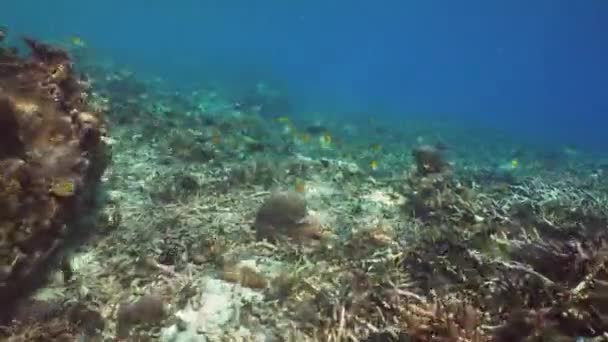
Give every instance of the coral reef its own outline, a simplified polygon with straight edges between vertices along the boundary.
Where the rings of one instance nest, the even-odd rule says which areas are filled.
[[[97,93],[87,98],[97,109],[111,108],[113,165],[104,175],[108,192],[99,234],[62,259],[61,269],[51,275],[49,284],[23,303],[12,324],[0,330],[0,338],[20,340],[78,340],[87,337],[151,341],[446,341],[601,341],[608,331],[607,272],[608,180],[603,162],[590,156],[572,158],[563,154],[546,169],[533,158],[544,153],[493,132],[464,125],[405,121],[401,124],[331,120],[331,113],[321,113],[322,121],[307,117],[265,119],[264,115],[284,115],[257,108],[280,94],[261,94],[240,103],[206,87],[191,92],[165,88],[163,84],[114,67],[98,66],[90,71]],[[1,179],[2,220],[20,215],[26,190],[35,185],[28,170],[19,167],[37,159],[25,152],[17,153],[21,136],[8,129],[0,136],[10,158],[19,155],[23,163],[7,164]],[[61,206],[82,196],[83,184],[44,179],[44,195],[37,192],[26,208],[49,198]],[[17,126],[10,114],[19,108],[14,87],[3,88],[3,127]],[[44,172],[70,178],[59,167]],[[5,50],[4,59],[26,63]]]
[[[74,72],[67,53],[31,39],[24,39],[31,51],[31,56],[25,59],[4,49],[0,52],[0,303],[7,304],[28,288],[63,242],[69,237],[71,227],[93,208],[99,181],[108,161],[108,152],[102,139],[107,132],[101,114],[90,110],[87,105],[87,88]]]

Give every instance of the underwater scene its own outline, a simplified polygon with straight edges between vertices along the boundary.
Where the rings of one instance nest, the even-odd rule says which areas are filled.
[[[402,0],[354,1],[203,0],[147,1],[3,0],[0,6],[0,341],[322,342],[361,342],[608,341],[608,2],[599,0],[476,1]]]

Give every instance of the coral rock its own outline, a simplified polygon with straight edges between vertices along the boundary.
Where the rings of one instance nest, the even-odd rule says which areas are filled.
[[[416,163],[418,172],[422,175],[426,175],[434,173],[439,173],[444,171],[448,169],[449,165],[444,159],[442,151],[434,147],[430,146],[422,146],[415,149],[412,153]]]
[[[320,223],[313,217],[308,214],[306,202],[302,196],[295,192],[273,192],[265,201],[258,211],[254,225],[258,239],[266,239],[270,241],[274,241],[283,236],[299,241],[311,239],[319,239],[321,234]]]
[[[146,295],[131,303],[124,303],[120,305],[117,315],[117,337],[124,338],[128,337],[132,327],[141,324],[154,324],[160,322],[165,318],[167,310],[163,301],[159,296],[153,295]]]
[[[33,284],[38,275],[64,240],[70,229],[84,213],[93,208],[96,189],[107,162],[109,154],[102,139],[106,131],[102,115],[88,110],[87,103],[87,89],[74,72],[67,53],[30,39],[25,40],[31,51],[31,57],[24,58],[6,50],[0,50],[0,303],[7,303]]]

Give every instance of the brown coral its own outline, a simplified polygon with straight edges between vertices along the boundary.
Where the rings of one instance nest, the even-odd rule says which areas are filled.
[[[265,201],[258,211],[254,225],[258,239],[266,239],[270,241],[276,241],[281,235],[297,241],[303,241],[311,239],[319,239],[321,236],[321,224],[312,216],[308,215],[307,207],[305,199],[297,193],[293,192],[273,192]]]
[[[88,111],[86,87],[74,72],[67,53],[31,39],[25,39],[31,51],[30,58],[23,58],[6,50],[0,51],[0,247],[0,302],[7,303],[28,286],[65,239],[66,229],[80,218],[81,214],[92,208],[97,185],[107,162],[108,153],[102,140],[106,130],[101,114]]]
[[[146,295],[131,303],[124,303],[120,305],[117,315],[117,336],[120,338],[124,338],[128,337],[132,328],[137,325],[142,324],[153,324],[162,321],[166,315],[166,308],[164,302],[159,296],[153,295]]]
[[[412,154],[415,160],[418,172],[422,175],[426,175],[434,173],[438,173],[446,171],[449,167],[449,165],[445,160],[442,151],[434,147],[425,145],[417,148],[413,150]]]
[[[225,265],[225,266],[222,272],[222,278],[227,281],[240,284],[243,286],[255,289],[264,289],[268,287],[268,281],[264,275],[260,273],[256,270],[251,267],[244,265],[240,266],[236,265]]]

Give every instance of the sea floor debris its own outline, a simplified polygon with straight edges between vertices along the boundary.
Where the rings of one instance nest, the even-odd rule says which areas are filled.
[[[505,170],[501,156],[508,161],[514,143],[490,133],[464,134],[465,128],[416,123],[387,132],[367,125],[357,128],[362,137],[345,139],[339,123],[298,123],[285,118],[271,120],[263,118],[249,98],[250,108],[234,107],[233,100],[210,90],[184,94],[165,91],[131,73],[98,67],[89,72],[98,80],[90,101],[108,114],[111,130],[106,142],[112,149],[113,160],[102,178],[105,203],[93,225],[94,237],[70,249],[46,286],[24,300],[12,321],[1,328],[2,337],[12,341],[73,341],[86,337],[93,341],[122,340],[137,341],[571,341],[579,337],[596,342],[608,337],[608,179],[594,160],[565,158],[560,167],[545,167],[534,146],[527,148],[529,165],[524,159]],[[315,140],[299,133],[298,127],[325,127]],[[381,153],[382,163],[378,169],[368,167],[369,160],[378,160]],[[453,142],[447,151],[444,140]],[[432,141],[440,133],[443,141]]]

